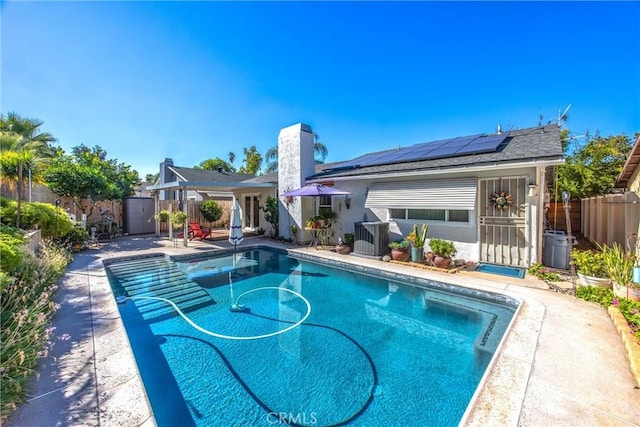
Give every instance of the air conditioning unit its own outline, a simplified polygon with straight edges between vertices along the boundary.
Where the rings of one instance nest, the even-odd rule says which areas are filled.
[[[378,258],[388,253],[388,237],[389,223],[385,222],[359,222],[355,224],[354,241],[354,255],[358,255],[366,257],[374,257]]]

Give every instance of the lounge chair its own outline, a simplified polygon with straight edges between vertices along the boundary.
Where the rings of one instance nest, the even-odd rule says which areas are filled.
[[[204,228],[200,226],[201,225],[192,221],[189,225],[190,232],[189,233],[189,240],[200,239],[198,240],[203,240],[207,238],[212,236],[212,230],[209,228]]]

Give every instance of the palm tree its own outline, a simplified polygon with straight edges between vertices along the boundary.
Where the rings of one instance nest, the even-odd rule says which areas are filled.
[[[35,119],[24,118],[13,112],[0,116],[0,132],[1,137],[0,144],[1,148],[8,165],[11,163],[8,152],[17,153],[11,157],[18,164],[14,173],[9,166],[3,173],[3,177],[16,180],[17,200],[16,228],[20,226],[21,203],[22,198],[25,166],[32,171],[47,158],[51,157],[53,150],[50,143],[57,140],[49,133],[40,131],[43,122]]]
[[[229,152],[228,155],[229,163],[232,164],[233,164],[234,161],[236,157],[235,153],[231,152]]]
[[[278,147],[276,146],[268,149],[264,157],[267,164],[265,169],[265,173],[273,173],[278,171]],[[313,133],[314,139],[314,146],[315,164],[323,164],[328,154],[328,149],[323,143],[319,141],[319,135],[315,132]]]

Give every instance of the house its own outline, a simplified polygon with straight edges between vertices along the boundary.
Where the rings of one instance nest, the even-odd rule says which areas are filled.
[[[296,238],[301,241],[309,241],[312,237],[304,228],[306,220],[322,208],[329,208],[339,216],[333,230],[338,236],[354,232],[357,222],[388,222],[389,241],[408,235],[414,224],[429,224],[428,238],[441,238],[454,241],[459,257],[469,260],[525,267],[541,259],[545,203],[548,199],[546,176],[551,168],[564,163],[559,126],[549,125],[512,131],[473,135],[417,144],[408,147],[367,154],[351,160],[325,165],[315,165],[313,153],[313,133],[309,125],[299,123],[280,130],[278,138],[279,170],[277,174],[253,177],[239,181],[186,181],[181,186],[182,191],[229,191],[240,201],[245,213],[245,227],[269,227],[257,206],[263,204],[266,198],[313,183],[332,185],[351,192],[350,196],[319,197],[297,197],[290,200],[279,200],[279,234],[290,237],[290,225],[296,225],[301,231]],[[178,189],[174,183],[156,185],[152,189]]]
[[[627,197],[626,210],[624,218],[626,223],[630,223],[629,229],[633,229],[634,223],[637,223],[637,229],[636,236],[640,236],[640,208],[637,203],[640,203],[640,134],[637,134],[635,141],[632,147],[626,162],[616,182],[616,187],[628,189],[628,191],[635,194],[635,198]],[[635,255],[640,258],[640,241],[636,237]]]

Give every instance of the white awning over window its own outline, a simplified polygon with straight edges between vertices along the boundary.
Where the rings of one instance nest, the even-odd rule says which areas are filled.
[[[433,209],[444,209],[473,210],[475,206],[477,187],[477,181],[473,179],[452,179],[450,180],[429,180],[375,183],[370,186],[365,204],[366,208]]]

